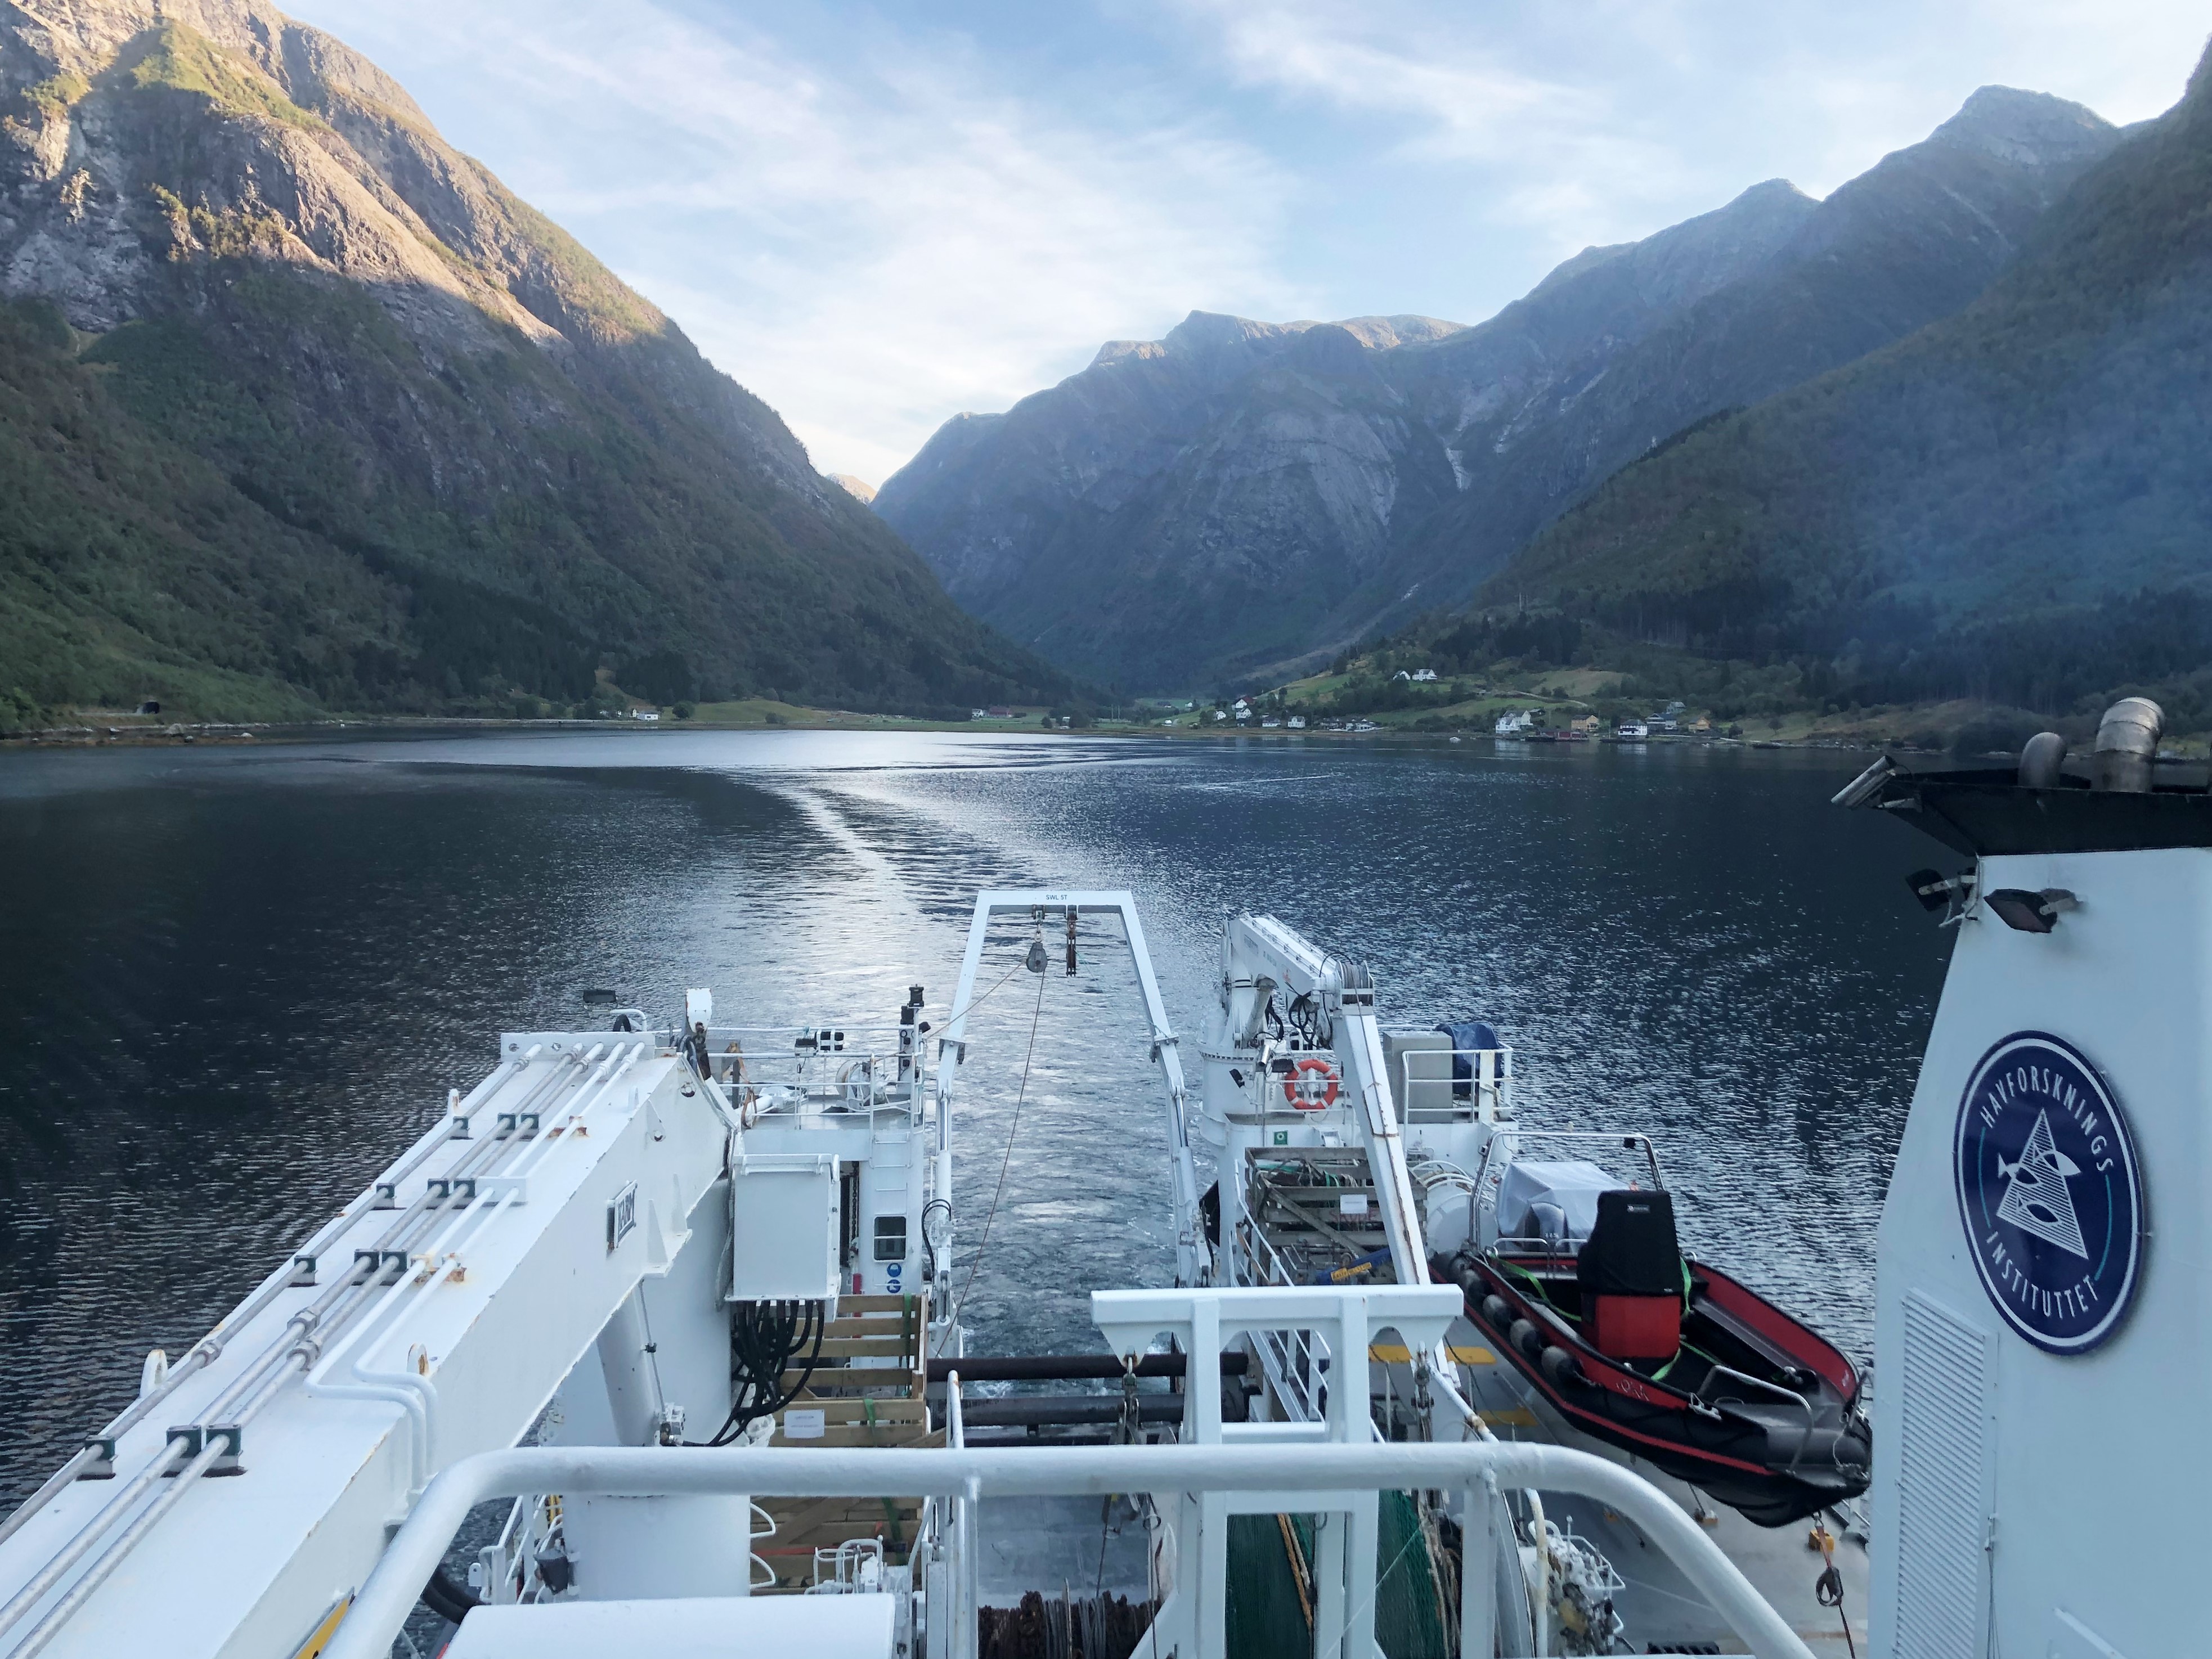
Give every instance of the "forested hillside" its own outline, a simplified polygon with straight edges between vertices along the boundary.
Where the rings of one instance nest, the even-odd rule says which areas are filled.
[[[477,709],[588,700],[604,669],[626,690],[658,700],[760,694],[867,708],[948,710],[1059,690],[1065,680],[954,608],[921,560],[847,491],[819,476],[776,414],[707,363],[674,325],[478,165],[447,147],[403,90],[353,52],[254,0],[76,0],[61,16],[15,9],[0,19],[0,273],[18,308],[0,327],[0,470],[23,507],[0,526],[0,693],[9,708],[125,702],[150,695],[212,715],[343,709]]]
[[[1972,306],[1889,348],[1702,430],[1613,477],[1489,585],[1482,610],[1539,605],[1617,634],[1717,659],[1798,661],[1813,691],[1832,702],[1876,702],[1966,696],[2053,709],[2124,684],[2162,684],[2169,700],[2204,703],[2198,672],[2212,661],[2212,58],[2178,106],[2089,172],[2044,220],[2014,266]]]

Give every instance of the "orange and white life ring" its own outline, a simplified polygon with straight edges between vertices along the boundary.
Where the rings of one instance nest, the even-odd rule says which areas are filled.
[[[1340,1097],[1340,1075],[1328,1061],[1314,1056],[1298,1059],[1282,1079],[1282,1089],[1288,1104],[1301,1111],[1318,1111],[1332,1108]]]

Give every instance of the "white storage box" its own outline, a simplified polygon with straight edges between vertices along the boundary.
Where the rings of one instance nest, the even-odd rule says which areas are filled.
[[[837,1158],[828,1154],[787,1153],[741,1157],[735,1161],[731,1183],[732,1261],[728,1299],[733,1301],[804,1300],[835,1303],[840,1288],[841,1207]]]

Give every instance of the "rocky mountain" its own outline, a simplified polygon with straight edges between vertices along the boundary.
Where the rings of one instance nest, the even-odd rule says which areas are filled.
[[[880,490],[875,504],[973,612],[1066,665],[1135,689],[1280,675],[1422,610],[1466,598],[1537,532],[1607,475],[1701,420],[1755,402],[1893,341],[1969,302],[2009,262],[2049,205],[2118,140],[2115,130],[2084,108],[2040,94],[1988,88],[1931,135],[1816,203],[1779,179],[1753,187],[1727,206],[1633,244],[1587,249],[1489,322],[1468,329],[1410,318],[1276,326],[1196,313],[1161,342],[1109,343],[1085,371],[1000,415],[957,417]]]
[[[1048,691],[1058,678],[956,610],[912,551],[848,492],[822,477],[776,414],[704,361],[677,327],[478,164],[450,148],[404,90],[356,52],[256,0],[55,0],[0,9],[0,291],[15,304],[0,328],[0,474],[16,491],[0,524],[0,697],[21,709],[159,696],[210,714],[508,705],[516,696],[588,699],[604,670],[630,691],[659,699],[766,693],[870,706],[957,706]]]
[[[2029,231],[2019,258],[1971,304],[1907,338],[1698,432],[1622,471],[1534,541],[1486,590],[1492,605],[1540,605],[1630,636],[1725,659],[1796,658],[1833,701],[1869,703],[1967,695],[2057,712],[2116,684],[2172,681],[2160,695],[2212,719],[2212,53],[2174,111],[2133,132]]]
[[[878,491],[874,507],[930,560],[956,599],[1031,648],[1131,689],[1176,684],[1216,641],[1231,637],[1263,651],[1296,650],[1354,580],[1383,557],[1393,501],[1401,490],[1437,490],[1436,479],[1406,479],[1392,437],[1395,395],[1367,366],[1406,340],[1448,337],[1454,325],[1412,318],[1277,325],[1194,313],[1160,342],[1110,342],[1087,371],[1001,415],[956,417]]]

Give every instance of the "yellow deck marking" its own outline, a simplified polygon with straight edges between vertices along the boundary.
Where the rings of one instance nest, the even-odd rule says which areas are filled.
[[[352,1596],[349,1594],[339,1600],[328,1612],[321,1621],[295,1651],[293,1659],[317,1659],[335,1633],[350,1606]]]
[[[1486,1347],[1469,1346],[1454,1346],[1448,1350],[1451,1359],[1459,1364],[1484,1365],[1496,1364],[1495,1355]],[[1370,1361],[1387,1364],[1411,1364],[1412,1356],[1405,1346],[1395,1344],[1371,1344],[1370,1349]]]

